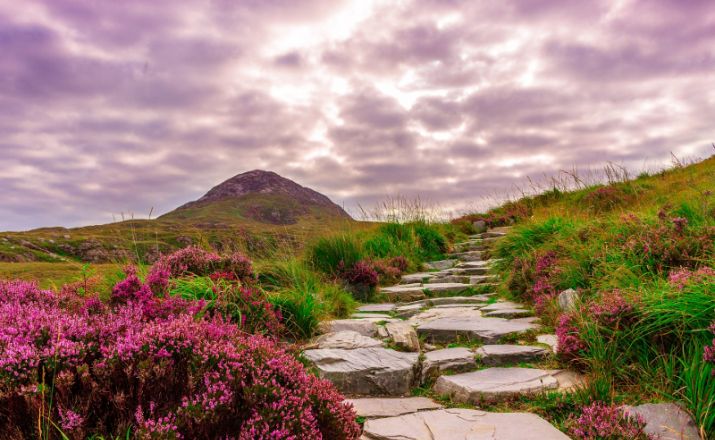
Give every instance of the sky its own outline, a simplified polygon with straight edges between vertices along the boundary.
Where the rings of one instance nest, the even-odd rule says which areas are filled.
[[[528,179],[574,168],[598,167],[609,161],[637,170],[668,164],[672,153],[680,157],[705,157],[711,154],[715,116],[715,3],[711,0],[392,0],[121,0],[1,0],[0,9],[0,230],[21,230],[43,226],[74,226],[109,222],[122,216],[163,213],[198,197],[223,180],[251,169],[271,170],[321,192],[354,213],[357,205],[368,207],[388,196],[418,197],[455,213],[494,199]]]

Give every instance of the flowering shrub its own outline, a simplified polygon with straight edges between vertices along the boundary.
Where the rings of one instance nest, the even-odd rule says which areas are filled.
[[[715,269],[705,266],[693,271],[687,268],[680,268],[670,272],[668,280],[671,285],[681,290],[688,286],[686,285],[703,283],[707,282],[711,283],[715,282]]]
[[[704,353],[703,357],[705,361],[715,364],[715,337],[710,346],[706,346],[704,349]],[[715,334],[715,322],[713,322],[709,329],[711,333]],[[712,374],[715,375],[715,369],[713,369]]]
[[[570,425],[569,434],[577,439],[586,440],[649,440],[654,438],[643,431],[646,422],[640,417],[630,417],[624,414],[622,407],[614,405],[610,405],[600,402],[596,402],[588,406],[583,407],[580,417],[570,419],[568,423]]]
[[[529,295],[535,305],[536,310],[540,313],[544,311],[546,304],[552,299],[557,296],[558,292],[552,281],[554,277],[558,274],[557,259],[555,252],[549,251],[537,257],[535,264],[535,281],[531,287]]]
[[[623,297],[622,292],[616,289],[612,291],[602,294],[601,300],[592,304],[590,308],[591,313],[601,325],[612,326],[616,325],[620,322],[627,322],[633,315],[635,309],[634,305],[629,302]]]
[[[54,432],[57,424],[71,440],[98,434],[123,437],[129,431],[138,438],[331,439],[358,439],[360,432],[352,410],[330,383],[309,375],[300,363],[270,340],[260,336],[248,336],[220,316],[202,317],[183,300],[153,298],[142,304],[131,296],[146,289],[130,275],[115,289],[117,299],[127,299],[126,303],[119,302],[112,308],[93,298],[64,297],[26,282],[0,282],[0,433],[15,433],[21,438],[35,437],[40,429]],[[151,303],[159,312],[152,316],[142,308]]]
[[[379,283],[379,275],[372,262],[365,260],[360,260],[351,267],[347,267],[341,262],[339,265],[338,277],[345,282],[359,300],[368,300],[372,293]]]
[[[588,194],[584,197],[584,201],[589,209],[597,213],[609,212],[619,206],[622,206],[628,203],[632,199],[620,189],[612,186],[607,186],[598,188]]]
[[[194,246],[190,246],[158,259],[147,276],[147,283],[157,296],[166,293],[170,278],[193,275],[198,276],[207,276],[217,273],[224,274],[224,277],[229,277],[243,281],[253,280],[254,274],[250,259],[237,252],[227,256],[221,256]]]
[[[558,354],[567,360],[573,361],[579,359],[581,351],[585,350],[586,346],[579,334],[579,329],[575,322],[575,316],[568,314],[564,314],[559,317],[558,324],[556,328],[556,334],[558,342],[557,347]]]

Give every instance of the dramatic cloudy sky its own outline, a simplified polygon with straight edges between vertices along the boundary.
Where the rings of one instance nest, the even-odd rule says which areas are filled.
[[[106,222],[123,211],[145,216],[151,207],[159,214],[194,198],[233,174],[257,168],[272,170],[324,193],[349,208],[371,204],[389,194],[418,195],[455,210],[535,176],[565,168],[595,166],[610,160],[634,168],[667,163],[671,151],[683,157],[711,155],[715,114],[715,3],[711,0],[390,0],[187,0],[179,2],[164,0],[8,0],[0,1],[0,230]]]

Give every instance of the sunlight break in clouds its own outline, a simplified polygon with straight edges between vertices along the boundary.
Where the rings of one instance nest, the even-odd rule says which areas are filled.
[[[345,207],[368,206],[388,194],[419,195],[453,210],[522,182],[522,178],[613,161],[635,168],[668,161],[671,153],[700,157],[710,153],[715,112],[715,7],[710,0],[638,0],[618,1],[522,0],[493,1],[427,0],[374,1],[294,0],[184,2],[180,8],[168,1],[81,2],[68,0],[30,0],[0,3],[0,167],[0,230],[53,225],[77,225],[112,221],[109,212],[162,213],[198,196],[227,177],[255,168],[269,169],[316,189]]]

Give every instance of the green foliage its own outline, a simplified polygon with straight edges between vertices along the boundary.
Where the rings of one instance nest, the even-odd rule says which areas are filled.
[[[308,260],[314,268],[328,275],[337,275],[341,267],[351,267],[364,258],[365,254],[362,245],[354,235],[342,234],[318,239],[313,245],[308,248]]]

